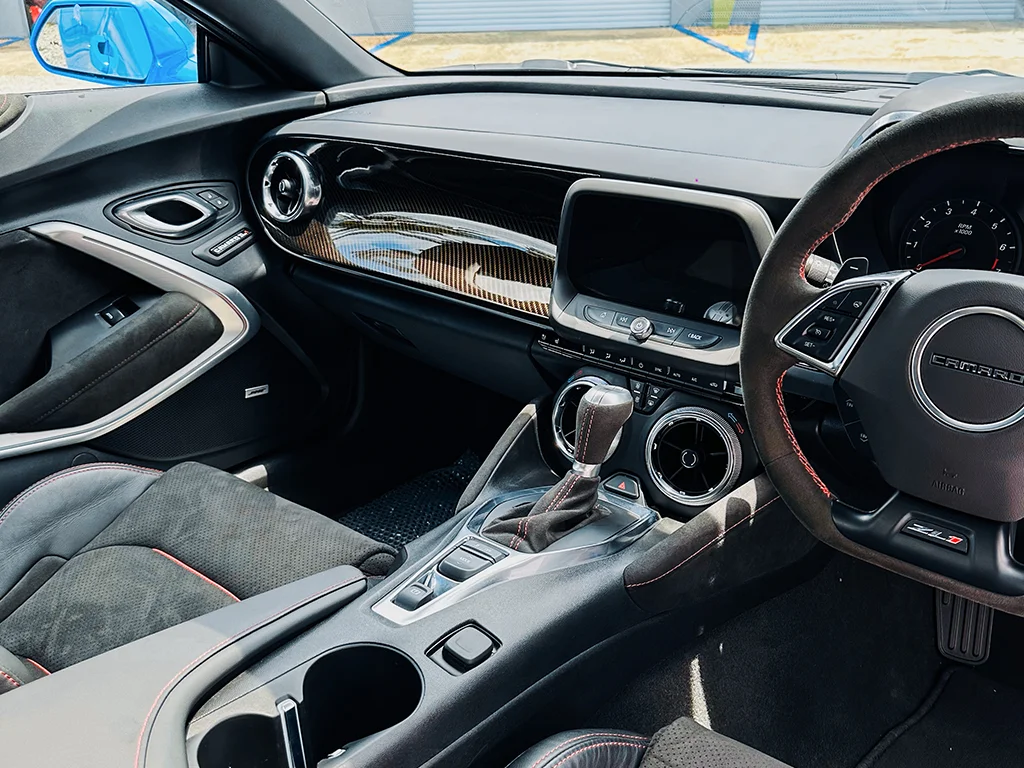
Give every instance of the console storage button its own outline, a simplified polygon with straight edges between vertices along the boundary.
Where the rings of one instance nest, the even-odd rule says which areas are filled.
[[[492,561],[481,556],[461,546],[445,557],[438,566],[439,573],[455,581],[465,581],[491,565]]]
[[[405,610],[412,611],[417,609],[428,602],[433,596],[432,592],[425,586],[421,584],[415,583],[409,585],[400,591],[394,599],[394,603]]]
[[[477,666],[489,657],[494,652],[494,643],[490,637],[479,629],[473,626],[468,626],[458,631],[445,642],[442,652],[444,660],[460,671],[465,672]]]

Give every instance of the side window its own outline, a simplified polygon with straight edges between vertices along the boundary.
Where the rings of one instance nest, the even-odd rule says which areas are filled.
[[[88,88],[198,82],[197,31],[194,21],[160,0],[0,0],[0,93],[27,93]]]

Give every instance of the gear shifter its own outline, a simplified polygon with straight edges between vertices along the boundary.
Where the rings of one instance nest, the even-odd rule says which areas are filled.
[[[618,444],[623,426],[632,414],[633,402],[630,392],[620,387],[605,385],[591,388],[581,400],[576,421],[576,443],[573,468],[534,504],[521,506],[487,524],[482,534],[515,550],[526,552],[540,552],[567,534],[589,523],[601,511],[596,509],[601,467],[611,456]]]

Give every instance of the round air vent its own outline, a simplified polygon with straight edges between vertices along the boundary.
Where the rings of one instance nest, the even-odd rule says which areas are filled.
[[[681,504],[693,506],[705,506],[723,498],[734,486],[741,471],[741,447],[737,437],[728,423],[718,414],[704,408],[682,407],[667,413],[655,424],[648,437],[646,445],[647,467],[656,485],[668,497]]]
[[[319,204],[321,197],[321,189],[316,172],[308,158],[298,152],[283,151],[278,153],[270,160],[263,176],[262,189],[262,199],[263,209],[267,216],[276,222],[284,224],[296,221],[309,213]]]
[[[557,446],[566,458],[573,459],[576,445],[576,424],[577,414],[582,398],[592,387],[608,384],[597,376],[585,376],[571,383],[560,392],[555,402],[552,414],[554,436]]]

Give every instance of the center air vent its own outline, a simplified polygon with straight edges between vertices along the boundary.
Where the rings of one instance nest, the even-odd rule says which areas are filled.
[[[309,160],[302,154],[290,151],[282,151],[273,156],[264,173],[262,185],[262,199],[263,211],[274,221],[282,224],[294,222],[308,214],[319,204],[321,197],[321,189],[316,172]]]
[[[560,451],[569,459],[573,459],[576,445],[576,419],[581,400],[593,386],[607,385],[607,382],[595,376],[586,376],[575,381],[563,389],[557,398],[552,412],[553,428],[556,443]]]
[[[732,490],[739,476],[741,467],[741,446],[732,428],[721,416],[707,409],[695,407],[684,407],[669,412],[658,421],[650,432],[646,446],[647,467],[655,483],[664,494],[678,503],[694,506],[705,506],[722,498]]]

